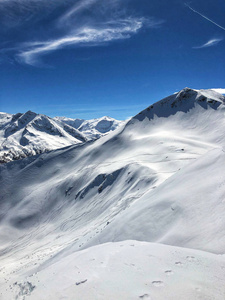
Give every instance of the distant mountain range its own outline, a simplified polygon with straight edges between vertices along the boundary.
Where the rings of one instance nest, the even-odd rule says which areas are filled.
[[[0,253],[1,257],[0,278],[0,298],[8,300],[15,299],[20,300],[25,299],[36,300],[43,299],[122,300],[139,299],[170,300],[225,299],[225,177],[224,173],[225,155],[225,97],[211,90],[195,90],[186,88],[151,105],[115,130],[100,138],[86,142],[85,127],[89,132],[96,129],[96,125],[85,126],[85,120],[75,121],[74,128],[67,122],[74,122],[66,118],[67,125],[74,130],[72,135],[67,135],[61,117],[54,120],[30,113],[14,117],[18,121],[12,121],[12,115],[8,120],[9,126],[5,125],[4,134],[9,137],[13,131],[19,133],[23,144],[27,144],[26,131],[23,135],[25,124],[32,118],[28,136],[35,139],[43,134],[48,137],[61,137],[65,139],[72,136],[76,144],[49,152],[0,165]],[[100,123],[102,132],[106,126]]]
[[[26,157],[46,152],[60,148],[88,141],[99,138],[107,133],[116,129],[122,122],[108,117],[104,117],[97,119],[90,120],[72,119],[60,117],[51,118],[41,114],[37,114],[31,111],[27,111],[25,114],[18,113],[13,115],[5,113],[0,113],[0,163],[5,163],[13,160],[17,160]]]

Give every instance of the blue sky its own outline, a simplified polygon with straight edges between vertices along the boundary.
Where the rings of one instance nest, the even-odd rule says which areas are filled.
[[[225,88],[225,0],[206,1],[200,0],[186,2],[179,0],[81,0],[0,0],[0,111],[13,113],[31,110],[51,116],[63,116],[88,119],[108,115],[115,118],[124,119],[134,115],[154,102],[185,87],[197,88]]]

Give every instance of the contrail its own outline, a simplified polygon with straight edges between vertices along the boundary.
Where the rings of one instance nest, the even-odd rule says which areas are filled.
[[[225,28],[215,22],[199,12],[194,9],[189,5],[186,3],[185,4],[186,6],[195,13],[196,13],[213,24],[225,31]]]

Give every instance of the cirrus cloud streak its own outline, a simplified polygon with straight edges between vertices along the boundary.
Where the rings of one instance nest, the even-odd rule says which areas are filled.
[[[192,48],[194,49],[198,49],[210,47],[215,46],[224,39],[222,38],[214,38],[212,39],[211,39],[207,42],[202,45],[194,47]]]
[[[28,43],[23,45],[24,48],[20,54],[18,54],[18,58],[23,62],[30,65],[36,66],[40,64],[39,57],[54,51],[70,46],[79,46],[83,45],[89,46],[98,45],[116,40],[125,39],[130,38],[134,34],[136,34],[139,30],[145,26],[150,27],[156,27],[160,25],[163,21],[148,20],[144,18],[129,18],[120,20],[106,22],[105,24],[101,24],[101,28],[87,27],[89,26],[81,28],[75,32],[63,37],[49,41]]]
[[[127,39],[138,33],[143,28],[155,28],[160,26],[164,21],[148,17],[138,16],[138,14],[133,12],[129,12],[122,0],[81,0],[77,1],[71,0],[56,0],[54,10],[50,7],[46,6],[46,1],[40,0],[6,0],[0,3],[0,16],[4,14],[5,18],[0,25],[5,29],[12,33],[13,38],[9,40],[8,47],[2,47],[1,53],[12,53],[13,57],[19,62],[35,66],[45,66],[41,60],[43,56],[64,48],[84,46],[92,46],[106,44],[113,41]],[[21,28],[22,35],[17,37],[13,35],[12,31],[14,27]],[[21,8],[18,7],[21,2]]]

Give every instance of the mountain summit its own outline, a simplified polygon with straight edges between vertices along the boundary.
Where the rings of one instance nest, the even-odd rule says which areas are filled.
[[[139,117],[136,116],[137,119],[142,120],[146,115],[150,120],[155,115],[159,117],[167,117],[175,114],[178,112],[187,112],[192,109],[198,105],[206,109],[210,108],[217,109],[221,105],[225,105],[225,97],[222,95],[212,90],[194,90],[189,88],[185,88],[179,92],[175,94],[165,98],[155,104],[150,106],[145,110],[139,113]]]

